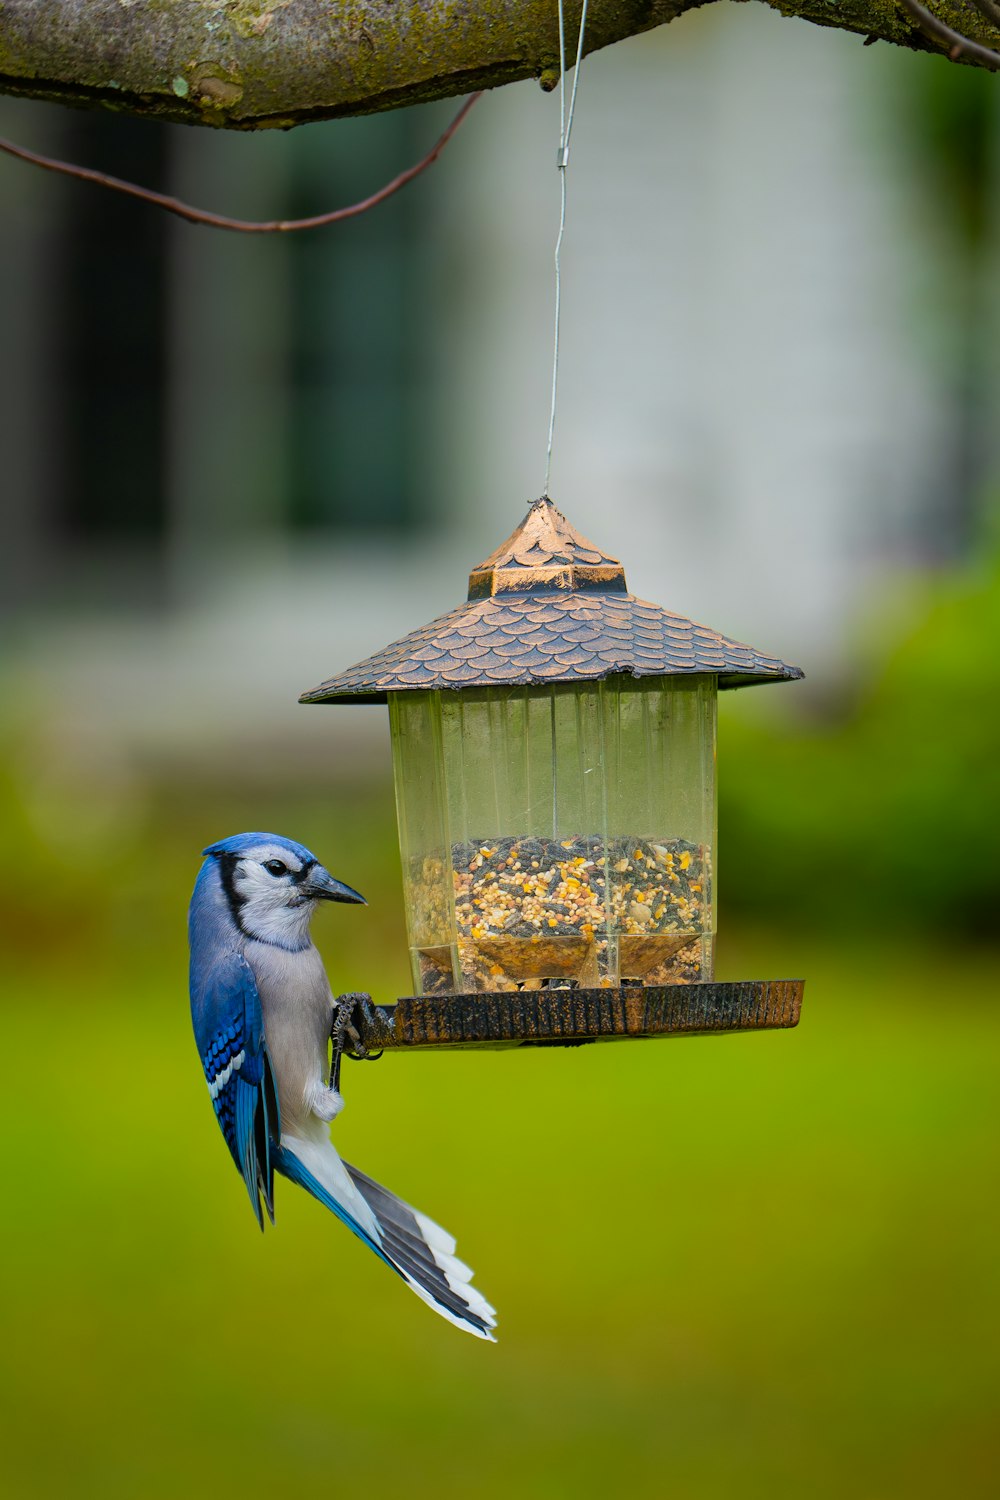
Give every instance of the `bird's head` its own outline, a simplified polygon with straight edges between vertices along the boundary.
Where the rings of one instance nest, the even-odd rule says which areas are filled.
[[[255,832],[232,836],[209,846],[202,852],[216,862],[222,887],[234,919],[246,936],[291,950],[306,947],[310,922],[317,903],[322,900],[366,904],[358,892],[332,877],[305,846],[272,834]]]

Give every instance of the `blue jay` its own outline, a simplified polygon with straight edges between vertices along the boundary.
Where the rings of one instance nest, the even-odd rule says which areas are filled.
[[[331,876],[304,845],[270,834],[250,831],[209,845],[193,893],[189,914],[191,1005],[194,1031],[216,1117],[263,1229],[262,1202],[273,1224],[273,1179],[275,1170],[307,1190],[342,1221],[440,1315],[478,1337],[493,1341],[494,1310],[471,1284],[472,1271],[454,1256],[455,1241],[439,1226],[340,1159],[330,1140],[329,1125],[344,1105],[338,1090],[327,1084],[329,1039],[338,1011],[320,955],[310,939],[310,923],[318,900],[364,903],[360,894]]]

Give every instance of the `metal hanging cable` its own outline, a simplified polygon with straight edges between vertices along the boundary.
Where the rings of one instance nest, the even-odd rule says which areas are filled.
[[[564,0],[558,0],[560,68],[559,88],[560,98],[560,136],[556,162],[560,181],[560,219],[554,254],[555,278],[555,297],[551,399],[543,496],[548,498],[557,398],[561,305],[561,251],[565,231],[567,194],[566,183],[570,142],[580,78],[588,5],[588,0],[583,0],[572,87],[567,110],[565,84],[566,62]]]

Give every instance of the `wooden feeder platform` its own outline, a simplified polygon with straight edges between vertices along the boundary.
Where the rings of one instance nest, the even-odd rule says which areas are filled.
[[[522,1046],[574,1046],[599,1041],[691,1035],[710,1035],[796,1027],[799,1021],[804,980],[749,980],[595,989],[549,987],[544,989],[400,998],[394,1005],[370,1006],[355,1013],[354,1027],[368,1052],[438,1049],[505,1049]]]

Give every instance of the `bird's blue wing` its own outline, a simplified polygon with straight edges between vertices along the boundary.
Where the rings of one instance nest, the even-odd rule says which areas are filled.
[[[259,1223],[263,1228],[262,1199],[273,1224],[273,1152],[281,1133],[275,1082],[266,1044],[260,999],[252,970],[241,955],[232,951],[210,969],[192,994],[192,1019],[203,1067],[218,1122],[236,1165],[243,1178]]]

